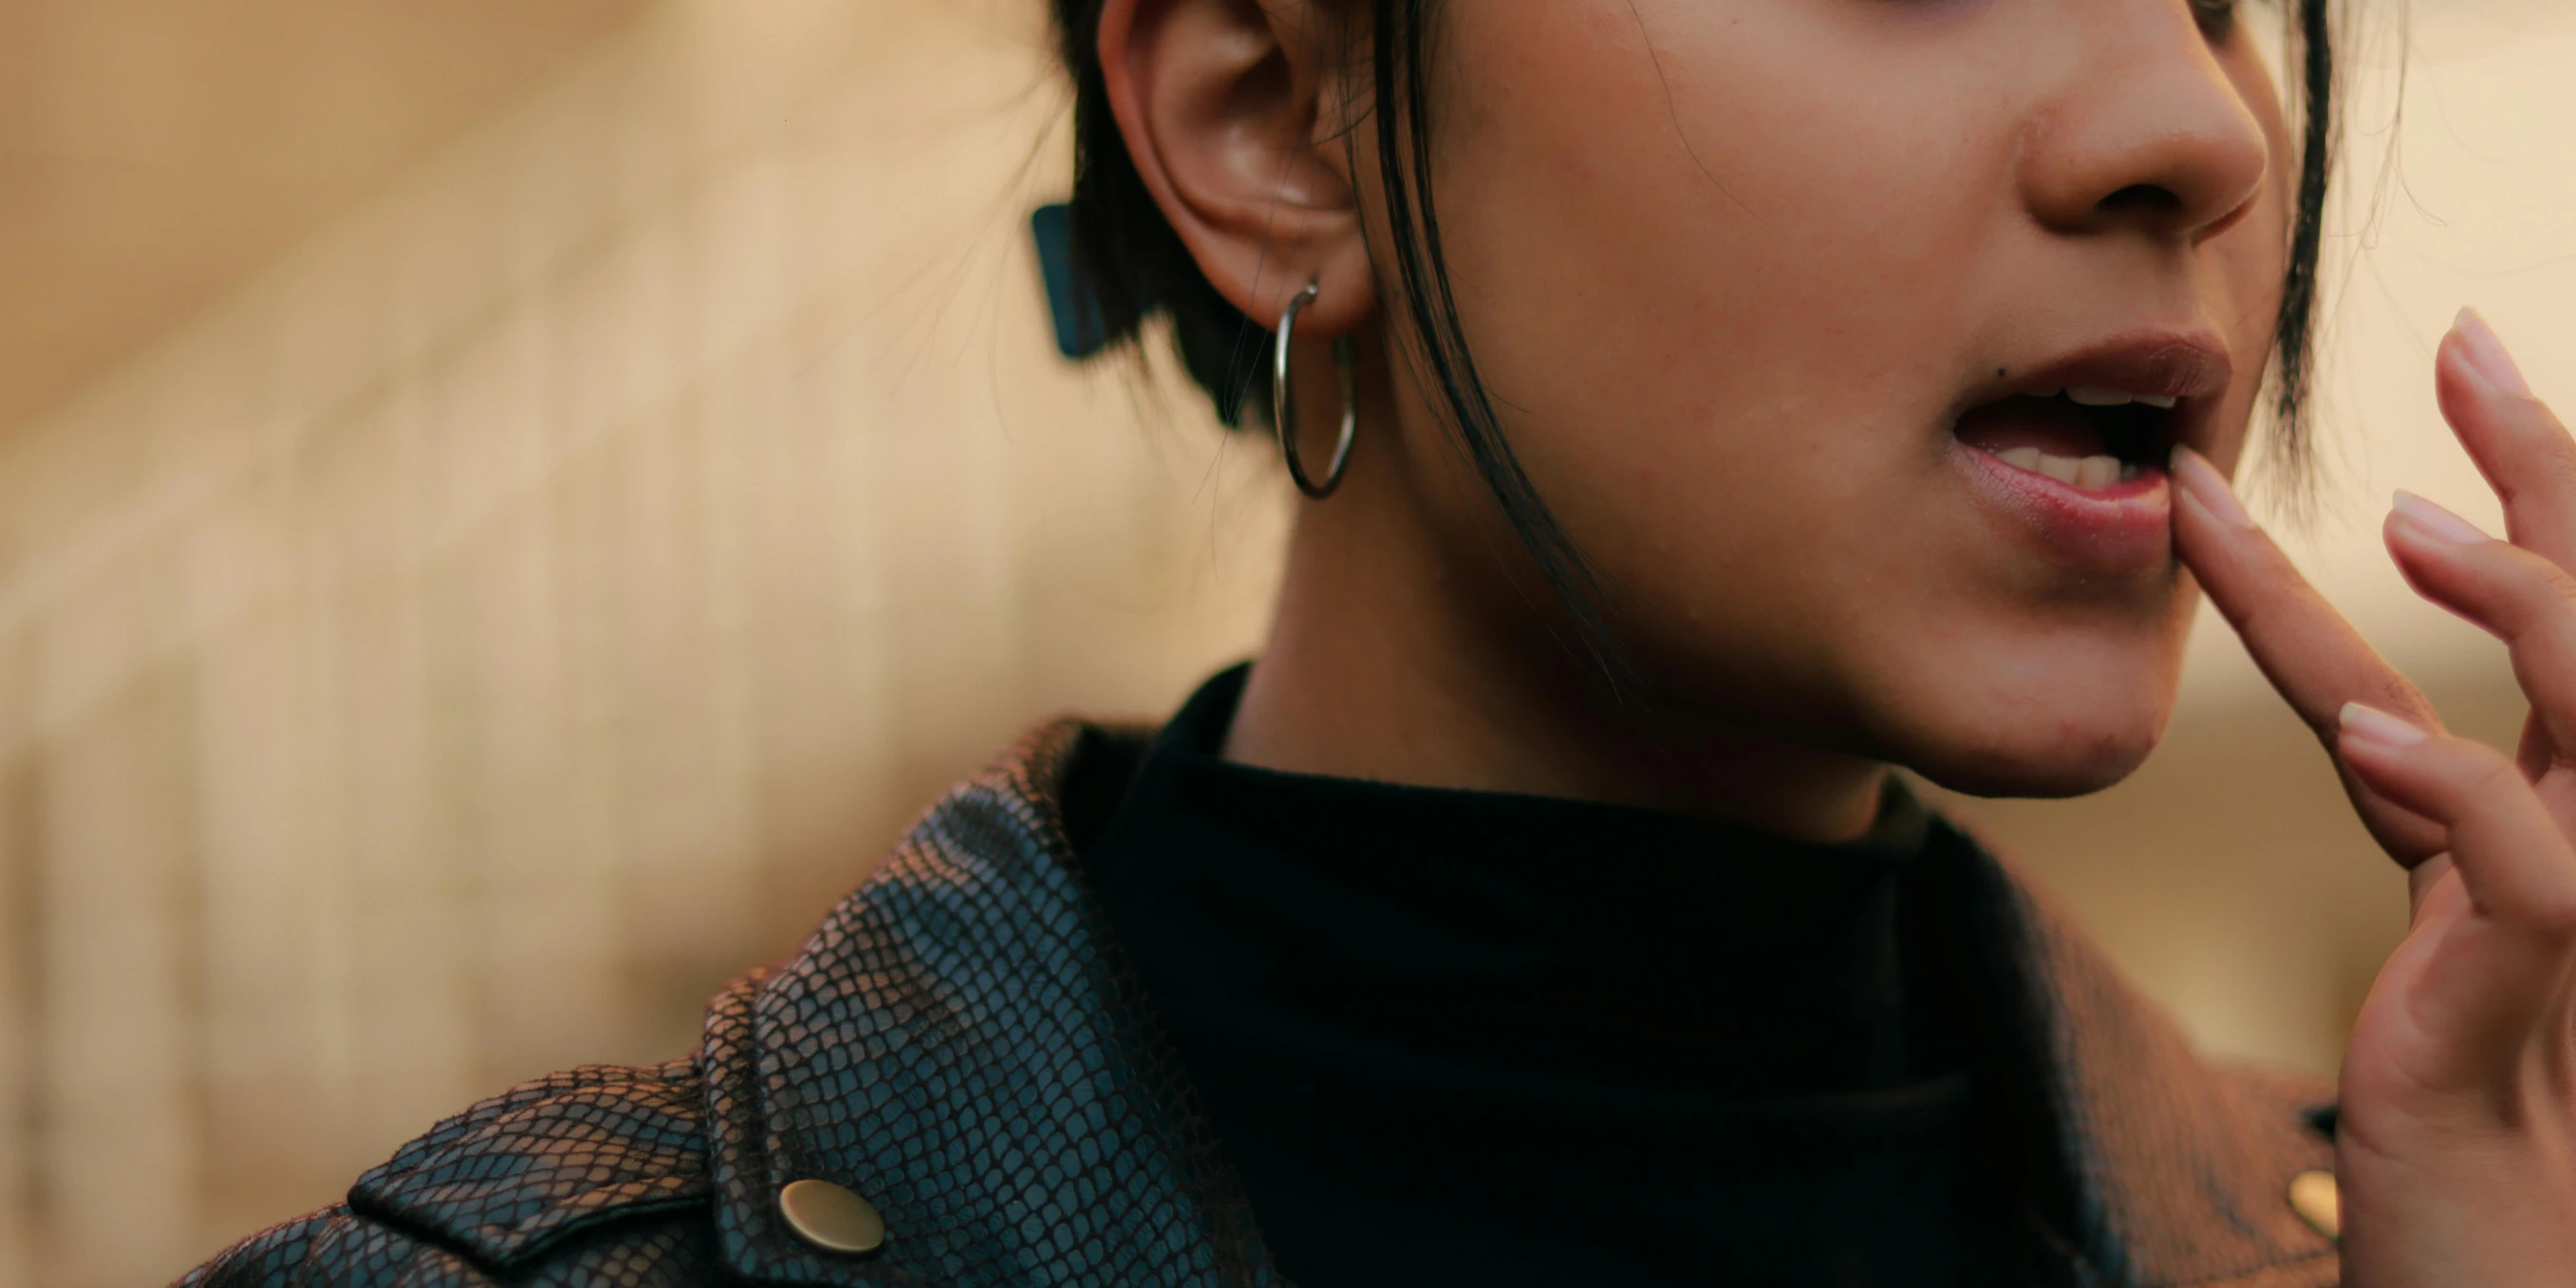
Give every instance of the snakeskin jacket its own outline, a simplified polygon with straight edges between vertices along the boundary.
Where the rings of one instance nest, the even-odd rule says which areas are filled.
[[[1043,726],[936,805],[792,959],[738,978],[710,1003],[698,1051],[659,1067],[586,1067],[514,1088],[438,1125],[358,1180],[343,1202],[248,1238],[180,1281],[189,1288],[795,1285],[819,1288],[1230,1288],[1280,1284],[1246,1202],[1083,883],[1064,809],[1070,783],[1146,734],[1067,720]],[[2292,1205],[2293,1179],[2312,1193],[2331,1162],[2331,1086],[2310,1078],[2206,1064],[2029,883],[1996,858],[1991,873],[2047,1070],[2043,1095],[2073,1199],[2043,1234],[2070,1284],[2309,1288],[2337,1282],[2333,1242]],[[883,1215],[883,1243],[856,1256],[809,1242],[779,1199],[784,1186],[811,1179],[846,1187]]]

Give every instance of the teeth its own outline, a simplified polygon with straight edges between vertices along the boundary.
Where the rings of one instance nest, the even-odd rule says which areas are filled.
[[[2017,468],[2044,475],[2080,489],[2099,489],[2137,476],[2137,468],[2109,455],[2093,455],[2080,458],[2051,455],[2034,446],[2025,445],[2004,450],[1994,454],[2002,461]]]
[[[2171,410],[2178,402],[2177,397],[2166,395],[2134,394],[2120,390],[2102,387],[2075,386],[2066,389],[2063,394],[2071,401],[2081,406],[2108,407],[2138,403],[2164,410]]]

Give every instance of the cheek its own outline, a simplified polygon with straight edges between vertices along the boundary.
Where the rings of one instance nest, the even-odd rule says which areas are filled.
[[[1454,64],[1464,68],[1441,134],[1443,233],[1463,311],[1488,382],[1513,415],[1514,440],[1570,507],[1592,486],[1631,499],[1661,476],[1787,482],[1848,496],[1859,484],[1842,449],[1856,435],[1921,433],[1931,392],[1956,386],[1955,356],[1924,337],[1958,334],[1980,304],[1972,290],[2008,189],[2009,153],[1978,120],[1972,66],[1884,51],[1803,7],[1769,0],[1509,2],[1455,9]]]
[[[1816,16],[1831,7],[1757,1],[1483,0],[1451,9],[1454,92],[1443,93],[1440,198],[1445,246],[1476,356],[1526,465],[1588,553],[1676,617],[1674,632],[1746,630],[1720,606],[1765,603],[1763,630],[1779,636],[1871,600],[1894,606],[1923,590],[1911,565],[1956,537],[1961,517],[1923,503],[1925,475],[1948,447],[1946,401],[1962,376],[1955,339],[1996,306],[1976,285],[1994,276],[1998,230],[2009,227],[2011,136],[1972,84],[1988,69]],[[1745,642],[1701,635],[1702,644],[1729,650]]]
[[[2271,80],[2249,42],[2242,40],[2230,59],[2229,74],[2261,124],[2270,153],[2270,179],[2245,219],[2222,234],[2209,249],[2207,292],[2227,305],[2215,312],[2231,327],[2229,337],[2239,372],[2262,372],[2272,356],[2289,258],[2288,246],[2295,214],[2292,198],[2299,184],[2299,143],[2290,136],[2280,101]],[[2225,469],[2235,470],[2261,391],[2261,381],[2242,381],[2221,421],[2222,433],[2210,455]]]
[[[2190,604],[2186,582],[2072,590],[2000,548],[1991,522],[1952,481],[1951,403],[1997,331],[2034,312],[2029,286],[2063,267],[2035,237],[2015,179],[2019,119],[2003,93],[2014,50],[1948,47],[1938,56],[1847,19],[1862,8],[1765,0],[1481,0],[1449,10],[1452,81],[1439,140],[1441,230],[1470,343],[1520,456],[1578,543],[1628,595],[1623,629],[1651,669],[1708,704],[1995,790],[2087,790],[2124,774],[2156,739],[2170,706]],[[2264,279],[2259,217],[2234,232],[2244,249],[2207,261],[2236,284]],[[2241,336],[2258,365],[2267,325]]]

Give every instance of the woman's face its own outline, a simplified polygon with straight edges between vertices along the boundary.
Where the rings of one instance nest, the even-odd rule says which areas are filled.
[[[1436,59],[1438,213],[1465,331],[1514,446],[1546,500],[1613,589],[1617,623],[1661,688],[1690,708],[1836,750],[1896,761],[1966,791],[2049,795],[2107,786],[2136,766],[2163,730],[2196,591],[2171,552],[2163,450],[2180,439],[2232,469],[2266,361],[2284,267],[2293,146],[2249,30],[2182,0],[1461,0],[1441,7]],[[1404,361],[1393,364],[1409,460],[1454,459]],[[1415,489],[1465,545],[1491,540],[1472,488]]]

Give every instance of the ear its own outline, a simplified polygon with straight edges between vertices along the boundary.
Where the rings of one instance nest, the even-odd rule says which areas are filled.
[[[1136,170],[1206,277],[1227,300],[1263,327],[1273,327],[1291,299],[1313,280],[1322,291],[1299,317],[1300,334],[1327,338],[1354,330],[1375,310],[1376,290],[1344,148],[1321,137],[1329,46],[1325,16],[1315,0],[1105,0],[1097,37],[1110,102]]]

